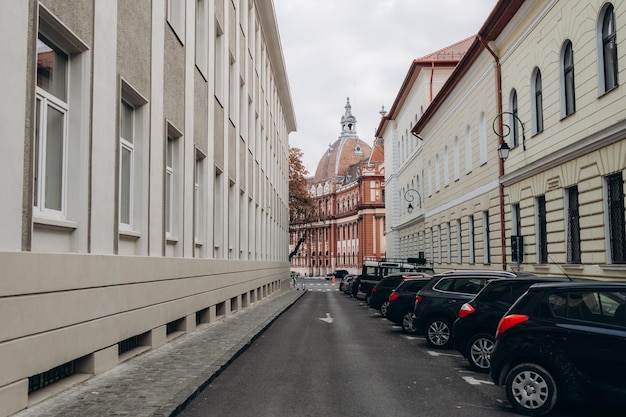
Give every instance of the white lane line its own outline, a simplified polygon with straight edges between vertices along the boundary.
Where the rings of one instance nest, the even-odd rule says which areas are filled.
[[[457,357],[461,357],[463,356],[459,354],[445,353],[430,351],[430,350],[426,352],[432,356],[448,356]]]
[[[491,381],[484,380],[475,378],[471,376],[462,376],[462,377],[468,384],[473,385],[480,385],[484,384],[489,385],[493,385],[495,384]]]

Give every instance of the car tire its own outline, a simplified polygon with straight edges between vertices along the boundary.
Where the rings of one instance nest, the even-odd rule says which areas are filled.
[[[447,349],[451,347],[452,341],[452,327],[450,321],[444,318],[438,317],[429,320],[426,329],[426,339],[429,345],[432,347],[440,349]]]
[[[389,305],[389,301],[385,301],[381,304],[380,309],[380,310],[382,317],[387,317],[387,310]]]
[[[508,399],[515,411],[521,414],[532,416],[542,416],[550,412],[554,407],[558,398],[558,390],[553,376],[544,368],[536,364],[530,363],[523,363],[516,366],[508,372],[505,382],[505,390]]]
[[[402,317],[402,330],[406,333],[412,335],[416,334],[417,330],[414,323],[414,316],[413,312],[406,312]]]
[[[468,361],[474,370],[481,372],[488,372],[490,368],[490,356],[493,351],[495,343],[494,338],[492,335],[485,333],[481,333],[472,337],[468,345],[467,356]]]

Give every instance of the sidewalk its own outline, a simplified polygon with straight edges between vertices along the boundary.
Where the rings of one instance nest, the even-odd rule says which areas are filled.
[[[78,385],[14,415],[13,417],[48,416],[78,417],[94,416],[169,417],[178,414],[185,404],[192,399],[259,336],[281,314],[307,292],[290,289],[285,293],[274,295],[224,319],[183,336],[161,347],[130,360],[104,373],[97,375]]]

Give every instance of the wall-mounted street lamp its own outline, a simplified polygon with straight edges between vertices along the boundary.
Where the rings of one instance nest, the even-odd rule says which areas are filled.
[[[414,207],[411,203],[415,200],[415,196],[417,196],[419,202],[419,206],[421,209],[421,196],[417,190],[413,189],[408,189],[405,193],[404,197],[407,202],[409,203],[407,209],[408,213],[412,213]]]
[[[505,113],[513,117],[513,123],[519,123],[521,127],[522,135],[522,142],[523,150],[526,151],[525,144],[525,128],[523,123],[519,117],[515,113],[509,112],[500,112],[494,119],[492,126],[493,131],[502,139],[502,143],[498,149],[499,156],[503,160],[507,159],[510,148],[503,139],[510,135],[511,131],[514,130],[509,124],[502,122],[503,131],[501,134],[496,128],[496,123],[498,120],[498,118],[502,118]]]

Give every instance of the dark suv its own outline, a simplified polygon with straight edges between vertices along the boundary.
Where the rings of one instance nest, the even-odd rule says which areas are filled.
[[[387,307],[389,304],[389,297],[393,290],[405,279],[415,276],[420,277],[429,276],[425,273],[413,272],[404,272],[389,275],[385,277],[372,288],[371,295],[369,299],[369,305],[370,307],[380,311],[382,316],[386,318]]]
[[[434,276],[430,282],[417,293],[414,311],[414,322],[416,334],[425,334],[428,344],[436,348],[450,348],[452,344],[452,326],[458,315],[460,307],[466,302],[471,300],[489,281],[501,278],[512,278],[519,276],[511,271],[451,271]]]
[[[495,348],[491,356],[491,377],[496,385],[504,385],[507,397],[516,412],[536,416],[547,414],[561,399],[614,405],[616,401],[624,404],[626,400],[626,329],[626,283],[588,282],[583,283],[535,284],[509,309],[498,325]]]
[[[519,278],[499,279],[490,282],[470,301],[461,306],[458,317],[454,323],[453,330],[453,338],[454,348],[460,352],[474,369],[483,372],[489,372],[490,356],[495,343],[495,334],[499,321],[514,302],[532,285],[539,282],[569,282],[570,278],[560,277],[517,277]]]
[[[432,277],[410,277],[405,280],[395,289],[391,293],[388,298],[389,303],[387,309],[387,319],[402,327],[403,331],[409,334],[414,334],[415,330],[413,322],[413,313],[416,293],[426,285],[430,281]]]

